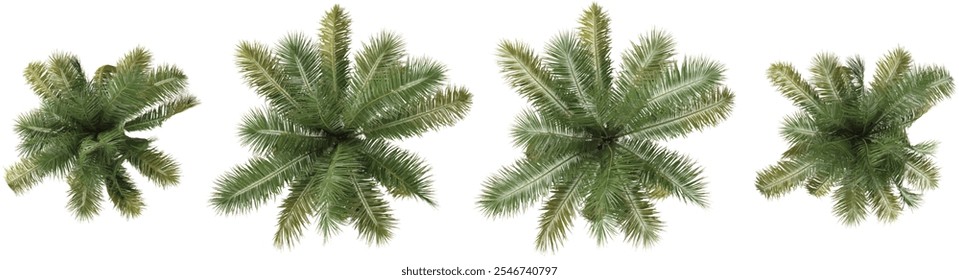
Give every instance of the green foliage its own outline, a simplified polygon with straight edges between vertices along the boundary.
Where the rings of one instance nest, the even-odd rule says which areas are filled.
[[[883,222],[894,221],[904,207],[918,207],[921,202],[922,191],[934,189],[938,186],[939,172],[932,159],[936,146],[935,142],[910,143],[906,129],[934,105],[953,93],[953,78],[942,67],[913,65],[910,54],[900,47],[888,52],[877,64],[874,76],[868,86],[864,82],[864,64],[859,57],[850,58],[843,63],[833,54],[819,54],[813,60],[811,81],[804,80],[796,69],[788,63],[775,63],[768,69],[767,76],[778,90],[803,110],[785,118],[780,134],[790,145],[780,162],[759,172],[755,183],[759,192],[768,198],[780,197],[802,186],[815,196],[824,196],[831,192],[834,203],[833,211],[847,226],[861,223],[870,212]]]
[[[536,247],[541,250],[556,250],[561,247],[576,216],[581,216],[590,224],[590,232],[601,244],[617,231],[623,232],[626,241],[639,245],[649,245],[658,240],[663,224],[654,205],[655,201],[670,197],[703,207],[708,206],[701,169],[691,159],[660,146],[654,141],[681,137],[691,132],[715,125],[727,117],[733,105],[733,93],[721,85],[724,69],[720,64],[704,58],[676,58],[674,43],[668,34],[655,30],[641,37],[624,52],[619,72],[614,75],[610,58],[609,18],[601,8],[594,4],[586,10],[580,19],[578,32],[562,32],[548,43],[543,58],[522,42],[504,41],[499,46],[499,64],[508,83],[531,102],[532,108],[518,116],[512,130],[514,144],[525,149],[525,157],[501,170],[486,181],[478,205],[487,216],[500,217],[518,214],[538,203],[542,203]]]
[[[137,48],[124,55],[115,65],[104,65],[97,70],[89,81],[74,54],[54,53],[47,62],[31,62],[24,71],[24,77],[41,101],[40,107],[18,117],[14,129],[20,138],[20,143],[17,147],[22,160],[6,170],[6,182],[16,194],[21,194],[48,177],[65,178],[70,187],[68,207],[78,219],[87,220],[99,213],[105,190],[115,209],[128,218],[139,216],[145,206],[140,192],[133,183],[123,163],[131,165],[149,180],[163,187],[176,185],[179,180],[180,169],[172,157],[161,152],[152,145],[153,140],[128,136],[126,132],[143,131],[158,127],[173,116],[199,104],[198,100],[185,92],[187,77],[173,65],[151,66],[152,56],[146,49]]]
[[[328,237],[339,232],[342,226],[352,225],[363,239],[372,244],[385,244],[392,236],[396,221],[385,197],[418,199],[435,206],[428,165],[416,155],[389,142],[451,125],[465,117],[472,103],[472,96],[465,88],[446,84],[445,66],[427,58],[410,57],[405,53],[403,41],[396,34],[384,32],[374,36],[353,55],[353,63],[349,61],[350,17],[340,6],[335,6],[322,18],[318,42],[305,35],[294,33],[280,40],[274,49],[259,43],[242,41],[237,48],[236,62],[247,82],[269,105],[248,113],[240,126],[239,135],[243,144],[255,152],[255,157],[245,164],[236,167],[218,179],[211,203],[222,214],[237,214],[253,210],[278,196],[286,188],[288,192],[280,207],[274,243],[277,247],[292,247],[299,240],[308,224],[314,222],[319,232]]]

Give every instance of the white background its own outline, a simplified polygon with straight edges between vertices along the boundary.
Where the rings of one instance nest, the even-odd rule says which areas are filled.
[[[241,115],[263,102],[243,83],[233,60],[236,43],[244,39],[272,43],[291,30],[315,34],[321,15],[335,3],[328,1],[201,2],[197,1],[62,1],[5,2],[0,9],[2,48],[0,55],[0,163],[5,168],[17,160],[13,118],[39,105],[20,74],[26,65],[59,49],[77,54],[89,74],[140,44],[153,52],[158,63],[175,63],[190,76],[190,89],[203,103],[146,134],[160,138],[157,145],[182,163],[182,183],[164,191],[135,175],[148,207],[140,218],[126,221],[108,206],[93,222],[77,222],[65,208],[67,184],[62,180],[48,179],[25,195],[16,196],[7,187],[0,188],[0,279],[334,279],[338,276],[384,279],[441,277],[400,277],[401,268],[414,267],[558,266],[558,274],[548,279],[716,279],[889,279],[914,276],[918,279],[957,279],[955,251],[959,251],[956,215],[959,211],[957,181],[959,138],[953,132],[957,100],[944,101],[910,129],[912,141],[940,140],[937,161],[942,170],[941,188],[928,194],[921,209],[905,212],[897,222],[885,225],[872,217],[859,227],[843,227],[831,213],[831,200],[813,198],[801,190],[769,202],[754,189],[755,171],[775,162],[786,146],[778,135],[780,118],[796,109],[769,85],[764,72],[772,61],[790,61],[807,73],[808,62],[819,51],[831,51],[843,57],[861,53],[871,67],[886,51],[901,45],[913,53],[916,62],[941,64],[959,74],[956,9],[928,1],[840,3],[824,1],[734,3],[675,1],[602,1],[612,20],[613,56],[615,62],[631,40],[657,26],[673,34],[681,54],[706,55],[727,65],[727,83],[736,93],[734,113],[723,124],[666,144],[694,158],[705,168],[711,208],[701,209],[674,201],[658,203],[667,226],[658,245],[639,249],[618,240],[598,247],[580,219],[562,251],[550,255],[534,250],[537,208],[511,219],[486,219],[474,204],[486,176],[521,156],[507,135],[514,117],[527,104],[504,83],[496,65],[495,50],[500,39],[521,39],[539,50],[556,32],[573,28],[589,1],[510,1],[341,1],[352,17],[354,46],[385,28],[400,33],[412,55],[427,55],[447,64],[451,82],[467,86],[475,95],[472,113],[457,126],[401,142],[432,164],[438,209],[406,200],[391,203],[400,222],[393,241],[385,246],[367,246],[350,227],[324,245],[321,235],[311,232],[293,250],[277,250],[272,243],[278,200],[246,216],[217,216],[207,203],[216,177],[251,156],[235,137]],[[459,276],[455,279],[503,278]]]

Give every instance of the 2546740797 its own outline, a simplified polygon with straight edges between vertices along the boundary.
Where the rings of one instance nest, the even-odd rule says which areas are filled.
[[[555,275],[558,267],[551,267],[535,266],[525,267],[521,266],[517,267],[504,267],[500,266],[494,268],[494,275]]]

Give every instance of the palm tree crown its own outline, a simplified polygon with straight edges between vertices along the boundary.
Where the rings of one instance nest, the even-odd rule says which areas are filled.
[[[670,196],[705,207],[707,203],[701,170],[691,159],[662,147],[657,141],[677,137],[716,124],[725,118],[731,110],[734,94],[721,84],[724,70],[719,63],[703,58],[675,59],[674,42],[665,32],[653,31],[639,38],[622,56],[621,70],[614,77],[610,57],[609,20],[607,14],[594,3],[580,18],[578,32],[565,32],[553,37],[546,47],[545,58],[540,58],[524,43],[504,40],[499,47],[499,63],[506,78],[515,89],[532,103],[533,109],[520,114],[512,130],[515,144],[525,149],[525,157],[486,180],[479,204],[487,216],[509,216],[520,212],[548,196],[541,209],[536,245],[539,250],[556,250],[563,241],[574,217],[579,213],[590,225],[592,234],[601,244],[616,230],[622,231],[629,242],[647,245],[656,241],[662,226],[653,202]]]
[[[939,172],[931,158],[936,147],[936,142],[928,141],[911,144],[906,131],[908,127],[938,102],[951,95],[954,83],[946,70],[937,66],[913,66],[910,54],[900,47],[891,51],[878,63],[871,82],[867,85],[864,80],[865,66],[860,56],[849,58],[843,63],[833,54],[821,53],[812,60],[812,82],[804,80],[792,65],[785,63],[775,63],[767,70],[768,77],[781,93],[803,110],[785,118],[780,133],[790,144],[778,163],[761,171],[755,181],[759,192],[769,198],[776,198],[802,186],[811,194],[818,197],[832,193],[833,211],[847,225],[859,224],[871,210],[882,221],[894,221],[905,206],[916,207],[921,203],[921,191],[937,188]]]
[[[158,127],[172,116],[199,104],[195,97],[184,92],[188,80],[179,68],[170,65],[151,66],[152,55],[144,48],[137,48],[127,54],[114,65],[106,65],[98,68],[91,80],[87,80],[79,61],[74,55],[63,53],[53,54],[47,62],[33,62],[24,70],[24,76],[33,90],[41,99],[40,107],[20,116],[16,121],[15,129],[21,140],[18,150],[23,159],[7,170],[6,181],[15,193],[22,194],[46,177],[66,177],[69,185],[69,208],[78,219],[89,219],[99,213],[104,187],[115,208],[127,218],[138,216],[144,207],[140,192],[133,183],[123,163],[128,163],[151,181],[163,187],[178,184],[179,168],[172,158],[152,146],[153,140],[128,136],[126,132],[143,131]]]
[[[444,84],[446,68],[437,62],[426,58],[406,56],[403,42],[395,34],[386,32],[376,35],[355,54],[353,65],[348,59],[350,40],[350,18],[344,10],[336,5],[322,18],[318,44],[303,34],[291,34],[280,40],[274,52],[261,43],[242,42],[238,47],[237,63],[249,85],[269,102],[267,107],[250,111],[241,124],[240,137],[257,155],[247,163],[238,166],[220,178],[211,203],[219,212],[230,214],[252,210],[278,195],[286,184],[290,191],[281,206],[274,243],[278,247],[293,245],[302,234],[303,229],[312,219],[326,238],[337,232],[342,225],[351,224],[367,242],[381,244],[391,237],[396,222],[382,192],[397,198],[416,198],[434,206],[428,166],[419,157],[388,142],[454,124],[465,116],[471,104],[471,94],[464,88]]]

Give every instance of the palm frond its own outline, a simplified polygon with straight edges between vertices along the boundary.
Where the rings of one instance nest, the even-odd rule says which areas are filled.
[[[886,91],[877,93],[880,105],[883,109],[875,119],[879,122],[889,122],[911,124],[938,102],[950,96],[954,89],[953,79],[945,68],[934,66],[929,67],[917,67],[908,73],[902,76],[901,81]]]
[[[152,60],[152,54],[144,48],[138,47],[125,54],[116,64],[116,71],[109,80],[106,89],[106,114],[111,118],[117,120],[126,118],[136,113],[145,106],[142,92],[152,86],[148,81],[145,74],[149,73]]]
[[[80,156],[86,153],[101,152],[105,152],[109,154],[106,158],[115,158],[116,153],[122,149],[122,145],[129,139],[121,129],[111,129],[99,133],[95,136],[86,136],[80,143],[79,150]]]
[[[804,184],[810,178],[816,173],[816,165],[812,162],[804,160],[783,160],[775,165],[766,168],[759,173],[756,180],[756,187],[760,193],[769,198],[775,198],[780,197]]]
[[[518,147],[525,147],[528,157],[532,154],[539,155],[545,155],[557,153],[564,153],[575,152],[584,146],[586,142],[591,140],[590,136],[584,131],[569,126],[554,119],[542,116],[531,110],[526,110],[517,117],[511,132],[514,145]]]
[[[664,225],[658,216],[658,212],[655,208],[653,202],[650,201],[646,194],[637,188],[633,188],[628,186],[624,186],[621,205],[627,206],[616,212],[616,218],[620,224],[627,241],[637,245],[649,246],[654,244],[659,238],[659,234],[663,229]]]
[[[138,139],[140,140],[128,141],[134,143],[127,149],[123,152],[123,156],[132,166],[149,180],[157,184],[161,187],[169,187],[178,184],[180,177],[180,173],[179,166],[172,157],[155,148],[150,145],[150,141],[143,141],[146,139]]]
[[[916,153],[906,153],[905,162],[905,169],[904,176],[907,182],[921,191],[934,189],[938,187],[940,173],[939,169],[935,164],[928,156]]]
[[[779,134],[792,145],[807,144],[814,141],[819,134],[815,121],[807,113],[797,113],[785,117],[780,128]]]
[[[724,79],[725,68],[718,62],[701,57],[693,57],[691,58],[684,58],[682,62],[670,64],[657,80],[648,89],[641,100],[647,100],[644,104],[645,108],[650,109],[660,109],[663,104],[669,104],[678,100],[683,100],[689,96],[697,96],[702,93],[714,90],[721,80]]]
[[[309,155],[301,155],[293,157],[287,157],[276,154],[269,158],[253,158],[247,163],[236,167],[229,172],[217,179],[214,193],[210,203],[220,213],[229,214],[242,213],[255,209],[281,192],[283,186],[297,175],[308,169],[312,160]]]
[[[571,169],[580,159],[578,155],[573,155],[560,156],[553,159],[539,159],[535,161],[522,159],[510,166],[504,168],[484,182],[484,189],[479,201],[479,205],[484,214],[488,216],[508,216],[520,213],[548,193],[550,187],[556,179],[567,176]]]
[[[675,43],[669,34],[663,31],[654,29],[648,33],[639,37],[639,43],[633,43],[622,55],[621,73],[616,77],[615,86],[611,93],[611,99],[617,95],[626,100],[644,100],[648,86],[654,83],[667,69],[675,53]],[[629,118],[629,114],[641,105],[634,102],[624,102],[610,103],[615,109],[613,118],[617,119],[619,123],[623,123]]]
[[[832,197],[834,202],[833,213],[840,218],[843,223],[847,225],[856,225],[860,223],[864,220],[867,213],[867,200],[864,189],[857,184],[849,184],[852,182],[846,181],[834,191]]]
[[[289,91],[290,86],[288,80],[281,75],[281,70],[275,55],[266,45],[256,42],[242,42],[237,46],[236,62],[248,85],[254,89],[256,93],[265,98],[273,108],[285,115],[292,115],[300,109],[293,92]]]
[[[400,198],[413,198],[422,200],[432,206],[436,205],[433,196],[433,191],[430,186],[431,181],[428,176],[430,169],[422,159],[407,151],[383,141],[376,139],[364,141],[363,152],[368,162],[367,167],[371,176],[381,183],[392,196]]]
[[[351,198],[354,194],[349,190],[343,190],[337,189],[335,193],[329,193],[325,195],[336,198],[323,198],[317,200],[324,201],[331,201],[328,203],[320,204],[315,212],[315,218],[317,231],[324,237],[324,242],[327,242],[333,236],[341,231],[341,227],[349,223],[350,213],[354,209],[350,208]]]
[[[173,65],[159,65],[152,68],[145,76],[146,88],[139,93],[136,100],[132,100],[131,109],[131,114],[134,114],[159,103],[182,96],[188,95],[185,91],[187,84],[187,77],[182,70]]]
[[[848,76],[848,70],[840,64],[838,56],[830,53],[820,53],[814,57],[810,71],[813,75],[811,81],[816,86],[817,92],[820,97],[822,103],[835,103],[842,102],[842,97],[848,89],[846,79]]]
[[[383,79],[378,81],[377,86],[370,89],[370,93],[358,95],[345,117],[345,121],[350,125],[359,126],[367,125],[377,116],[395,109],[411,105],[418,101],[422,100],[439,89],[446,77],[446,67],[438,62],[427,58],[409,58],[402,67],[393,68]]]
[[[902,210],[902,207],[899,203],[899,198],[893,194],[891,188],[884,186],[877,189],[870,189],[866,191],[867,198],[872,210],[876,215],[880,221],[887,222],[892,222],[897,218]]]
[[[92,79],[90,83],[92,89],[96,92],[103,92],[108,85],[110,80],[112,79],[116,72],[116,67],[112,65],[103,65],[96,70]]]
[[[655,29],[639,37],[639,43],[631,43],[629,48],[622,54],[622,66],[621,74],[617,76],[617,88],[620,90],[625,90],[647,84],[657,78],[670,63],[671,59],[676,55],[675,47],[676,43],[669,34],[662,30]]]
[[[822,106],[820,97],[810,83],[803,79],[794,66],[788,63],[780,62],[770,66],[767,71],[767,77],[777,88],[777,90],[807,112],[812,113],[820,112]]]
[[[128,131],[142,131],[158,127],[173,116],[183,112],[200,104],[197,98],[191,95],[181,95],[165,101],[151,108],[130,120],[125,123],[124,128]]]
[[[360,148],[351,144],[337,146],[331,153],[327,160],[321,160],[316,164],[310,185],[317,185],[311,189],[316,202],[314,214],[317,221],[317,228],[322,234],[326,240],[339,231],[341,226],[347,223],[354,208],[350,208],[356,199],[354,173],[363,168],[363,163],[359,160]]]
[[[636,169],[632,172],[647,194],[655,194],[662,193],[662,196],[673,196],[684,202],[704,207],[708,207],[707,193],[705,189],[705,181],[702,176],[702,169],[694,164],[691,159],[661,147],[652,142],[633,139],[625,139],[619,143],[617,147],[619,152],[628,158],[634,158]]]
[[[652,112],[645,118],[638,119],[631,124],[631,130],[622,134],[632,137],[639,137],[651,139],[667,139],[687,134],[693,131],[697,131],[717,124],[728,117],[732,110],[733,104],[733,93],[727,87],[719,87],[694,97],[689,97],[685,103],[669,106],[667,110],[659,110]]]
[[[285,85],[295,100],[303,105],[304,109],[310,112],[309,117],[296,119],[305,125],[336,129],[342,124],[339,115],[338,96],[330,94],[328,90],[324,88],[321,71],[321,55],[320,50],[316,43],[302,33],[291,33],[281,39],[277,45],[276,55],[279,70],[287,79]]]
[[[116,210],[117,210],[124,216],[128,218],[133,218],[140,215],[145,206],[142,198],[142,194],[134,185],[125,168],[117,164],[111,175],[104,178],[107,193]]]
[[[938,148],[938,141],[926,140],[911,146],[909,150],[919,155],[926,156],[932,156]]]
[[[543,251],[555,251],[559,249],[566,238],[567,233],[572,226],[573,219],[583,199],[584,193],[588,187],[588,178],[590,171],[582,170],[573,175],[558,181],[552,189],[549,198],[541,209],[543,211],[539,217],[539,230],[535,241],[537,249]]]
[[[323,90],[329,97],[326,101],[335,104],[340,104],[346,94],[346,90],[350,82],[351,77],[348,54],[351,41],[350,37],[351,33],[350,28],[351,20],[347,12],[338,5],[334,5],[334,7],[326,13],[321,21],[321,26],[319,30],[320,68],[320,80]],[[335,109],[341,106],[328,106]]]
[[[594,70],[590,64],[592,59],[585,43],[581,43],[580,38],[574,33],[569,32],[556,35],[546,46],[545,64],[553,71],[553,80],[557,88],[569,91],[574,98],[573,104],[568,104],[573,114],[572,120],[586,124],[599,125],[603,124],[598,111],[600,98],[596,98],[596,75],[591,74]]]
[[[301,126],[266,108],[252,110],[245,115],[240,126],[239,135],[242,143],[258,154],[265,155],[277,152],[284,152],[297,153],[303,150],[319,149],[327,145],[329,141],[325,138],[324,134]]]
[[[313,184],[311,180],[297,179],[289,183],[289,193],[280,206],[280,212],[278,216],[277,226],[277,230],[274,235],[274,246],[280,248],[287,247],[291,247],[296,244],[303,233],[303,230],[309,222],[309,218],[316,210],[316,206],[317,202],[315,196],[317,184]]]
[[[29,156],[43,149],[48,145],[55,145],[68,146],[71,144],[65,143],[56,143],[60,141],[68,141],[75,138],[75,133],[66,129],[68,125],[51,116],[45,111],[41,109],[34,109],[27,113],[19,115],[15,121],[14,130],[21,140],[18,149],[21,155]]]
[[[61,94],[62,90],[56,88],[53,84],[51,74],[45,64],[41,62],[31,62],[24,70],[23,75],[33,92],[39,97],[44,100],[48,100],[56,98]]]
[[[105,105],[109,102],[103,94],[74,94],[72,93],[53,101],[41,104],[41,108],[49,114],[65,122],[81,127],[85,126],[88,127],[95,123],[107,122],[111,123],[119,119],[109,118],[106,113],[110,106]]]
[[[318,212],[327,213],[331,204],[337,204],[341,200],[345,198],[342,193],[344,189],[351,187],[352,181],[351,174],[361,167],[355,158],[356,154],[349,146],[337,146],[330,153],[326,159],[317,161],[311,173],[311,178],[292,181],[290,189],[291,191],[280,207],[281,211],[278,218],[277,230],[274,236],[274,244],[278,247],[292,247],[301,235],[308,222],[308,218]]]
[[[573,116],[569,107],[573,97],[563,92],[563,89],[559,88],[553,78],[554,74],[544,66],[541,58],[534,54],[533,50],[526,44],[514,41],[502,41],[499,46],[497,55],[499,64],[505,77],[512,87],[521,95],[531,102],[539,113],[561,119],[567,119]]]
[[[116,63],[116,72],[120,74],[127,73],[142,73],[150,68],[150,64],[153,58],[151,53],[146,49],[142,47],[137,47],[128,52],[120,59]]]
[[[77,57],[72,54],[60,52],[51,55],[47,64],[47,68],[49,71],[48,81],[62,92],[74,92],[82,90],[87,84],[84,72]]]
[[[627,206],[623,204],[625,194],[620,190],[629,183],[624,168],[617,159],[617,154],[609,152],[599,155],[598,171],[593,180],[592,186],[586,194],[581,212],[584,218],[589,221],[590,233],[597,241],[598,244],[604,244],[611,236],[617,228],[616,213]]]
[[[281,39],[277,45],[276,53],[280,70],[289,78],[290,87],[303,92],[307,95],[318,97],[324,97],[327,95],[321,93],[320,85],[316,83],[320,82],[320,63],[319,50],[315,42],[306,35],[302,33],[291,33]]]
[[[49,146],[37,152],[31,157],[25,158],[11,166],[5,172],[5,179],[8,185],[15,193],[20,194],[24,193],[45,178],[50,177],[61,177],[67,173],[74,165],[76,158],[76,148],[68,146]]]
[[[583,14],[580,19],[579,36],[587,52],[587,56],[590,66],[584,75],[592,75],[592,90],[587,91],[592,95],[590,99],[595,100],[595,102],[604,102],[608,100],[606,97],[611,88],[613,71],[611,66],[610,51],[611,40],[610,35],[610,20],[607,13],[597,4],[593,3]],[[601,110],[609,107],[608,104],[598,104]],[[607,112],[600,112],[601,116],[606,116]]]
[[[101,208],[101,203],[103,199],[103,191],[105,172],[99,165],[95,156],[84,156],[76,166],[74,166],[67,177],[67,182],[69,186],[68,194],[69,198],[67,207],[74,215],[78,220],[89,220],[98,214]]]
[[[912,55],[900,46],[888,52],[878,63],[870,86],[873,92],[878,93],[884,92],[895,85],[911,68],[912,60]]]
[[[406,56],[405,50],[405,45],[401,38],[396,34],[391,32],[381,32],[363,44],[360,51],[354,56],[355,64],[354,79],[351,80],[351,98],[354,104],[375,99],[377,94],[383,93],[377,89],[383,85],[377,82],[388,78],[396,73],[398,69],[403,67]]]
[[[850,104],[855,104],[860,97],[865,94],[866,85],[864,81],[865,75],[865,64],[862,58],[857,55],[846,59],[845,66],[847,70],[848,80],[848,90],[845,94],[840,96],[842,100],[846,101]]]
[[[351,100],[357,100],[361,101],[375,99],[374,95],[380,93],[374,89],[382,86],[377,82],[387,78],[399,68],[402,67],[406,56],[405,50],[405,45],[401,38],[396,34],[391,32],[382,32],[371,38],[368,42],[364,42],[359,52],[354,55],[355,65],[353,78],[350,86]]]
[[[909,188],[902,186],[902,184],[898,184],[896,185],[899,196],[900,202],[905,205],[911,208],[915,208],[919,207],[922,203],[922,194],[918,193],[914,191]]]
[[[375,183],[368,178],[357,178],[356,174],[351,174],[351,180],[356,196],[355,202],[356,208],[352,215],[354,228],[358,231],[360,236],[365,239],[368,243],[380,245],[385,243],[391,239],[396,222],[386,201],[382,198],[382,194],[375,187]]]
[[[390,111],[364,125],[363,134],[368,137],[375,138],[395,139],[419,135],[425,132],[452,125],[465,117],[469,110],[472,103],[472,95],[465,87],[447,87],[426,100],[398,108]]]
[[[902,159],[904,159],[905,147],[908,147],[906,132],[894,130],[885,130],[874,134],[860,145],[853,148],[871,164],[874,170],[883,170],[892,173],[901,173],[901,171],[897,171],[901,166]]]
[[[614,216],[610,214],[599,216],[595,216],[581,211],[584,218],[588,223],[590,235],[596,240],[596,244],[601,246],[611,239],[614,233],[621,225]],[[622,201],[620,200],[609,202],[609,206],[615,209],[621,209],[627,206],[619,204]],[[587,205],[588,204],[584,203],[584,210]]]
[[[363,43],[360,50],[354,56],[355,63],[354,74],[355,78],[351,80],[353,94],[359,94],[370,93],[370,87],[376,85],[376,77],[381,77],[385,74],[389,73],[394,67],[401,65],[402,60],[406,55],[404,42],[397,34],[384,31],[374,36],[368,41]]]
[[[816,174],[807,180],[805,187],[808,193],[816,197],[822,197],[830,193],[837,183],[835,178],[833,174],[830,174],[830,171],[823,168],[817,168]]]

